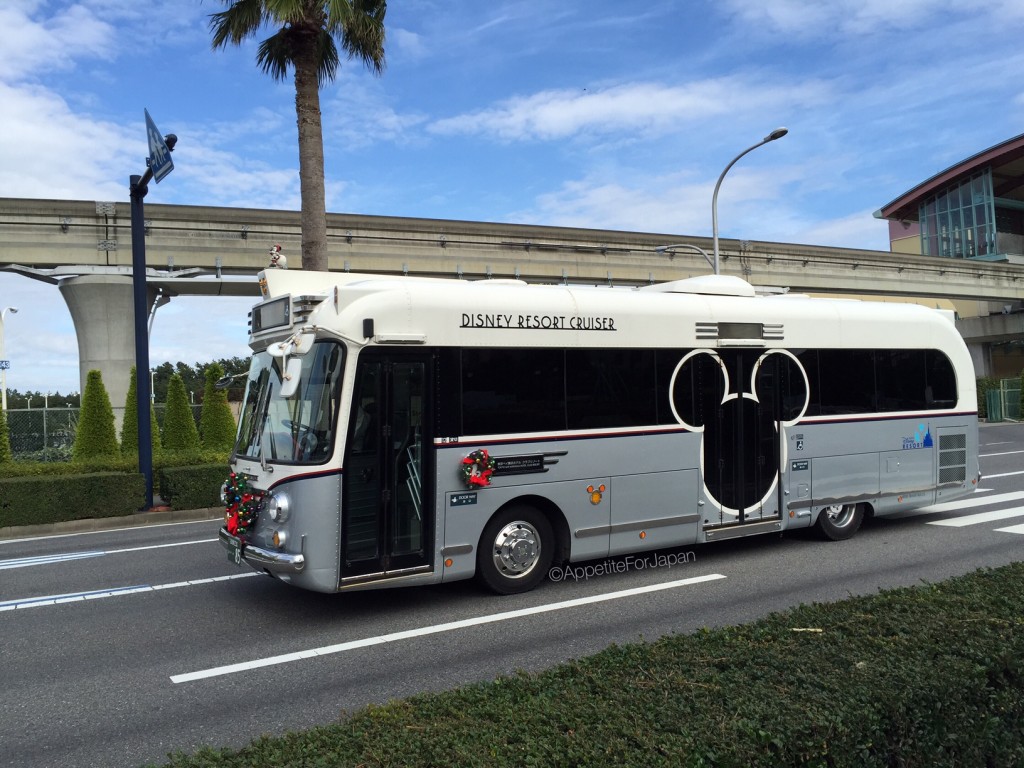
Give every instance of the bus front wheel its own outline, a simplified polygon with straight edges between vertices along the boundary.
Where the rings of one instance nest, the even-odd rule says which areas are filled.
[[[499,512],[488,524],[481,537],[477,558],[477,579],[494,592],[501,594],[514,594],[528,591],[536,587],[545,576],[552,560],[554,547],[554,538],[551,526],[546,517],[535,508],[527,506],[515,506]]]
[[[821,508],[817,520],[816,527],[819,533],[823,538],[833,541],[838,541],[851,538],[858,530],[862,524],[864,513],[863,505],[857,504],[837,504]]]

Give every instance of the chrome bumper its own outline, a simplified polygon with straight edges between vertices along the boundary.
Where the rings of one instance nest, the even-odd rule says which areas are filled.
[[[273,551],[258,547],[228,532],[226,528],[222,527],[219,532],[219,539],[221,543],[229,552],[233,552],[236,548],[240,549],[242,559],[252,568],[262,571],[268,571],[275,574],[296,574],[303,571],[305,563],[303,554],[291,554]]]

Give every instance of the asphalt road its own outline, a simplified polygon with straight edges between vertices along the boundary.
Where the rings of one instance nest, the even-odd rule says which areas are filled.
[[[230,564],[216,538],[217,520],[0,541],[0,766],[134,766],[202,746],[241,746],[263,733],[278,733],[333,721],[347,711],[424,691],[440,690],[521,670],[536,670],[619,643],[746,621],[801,603],[833,600],[882,588],[932,581],[1020,559],[1024,548],[1024,425],[982,426],[982,489],[971,498],[922,514],[872,521],[851,541],[831,544],[803,534],[752,538],[668,552],[590,563],[591,571],[566,574],[523,596],[497,597],[480,591],[473,583],[337,595],[308,594]]]

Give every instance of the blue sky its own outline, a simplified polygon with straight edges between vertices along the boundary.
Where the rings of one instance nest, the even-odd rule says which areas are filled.
[[[322,92],[328,211],[590,227],[710,236],[713,185],[730,159],[780,125],[789,135],[750,154],[731,170],[718,197],[721,236],[887,250],[887,227],[871,213],[930,175],[1022,132],[1024,3],[1014,0],[728,0],[628,3],[606,0],[393,0],[387,12],[386,72],[377,78],[350,61]],[[298,209],[299,203],[293,87],[266,77],[255,64],[255,44],[212,52],[207,20],[222,2],[138,0],[4,0],[0,5],[0,197],[128,201],[127,177],[144,169],[147,152],[142,109],[148,108],[162,132],[178,135],[174,173],[150,189],[147,203]],[[0,273],[0,307],[19,306],[5,326],[9,389],[68,392],[78,390],[77,349],[70,317],[56,288]],[[157,313],[150,360],[200,362],[245,353],[246,300],[177,299]]]

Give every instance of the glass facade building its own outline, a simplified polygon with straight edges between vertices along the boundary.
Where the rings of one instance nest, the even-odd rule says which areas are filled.
[[[998,230],[991,168],[985,168],[925,199],[919,209],[919,213],[922,253],[926,255],[960,258],[991,258],[1000,253],[996,234]]]

